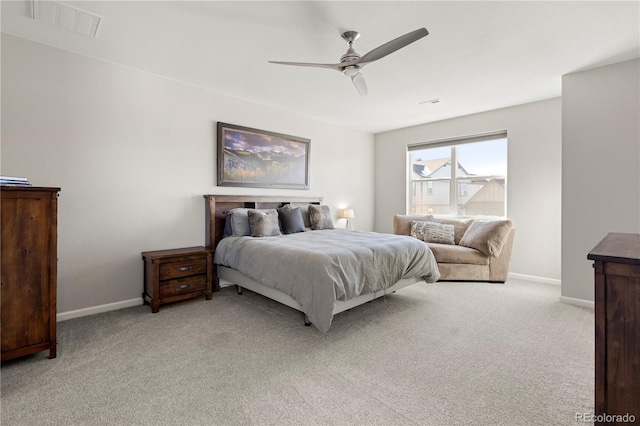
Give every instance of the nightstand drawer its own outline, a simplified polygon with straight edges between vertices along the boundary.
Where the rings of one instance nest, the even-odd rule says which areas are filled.
[[[167,281],[160,283],[160,299],[164,298],[198,291],[202,291],[206,289],[206,274],[201,276],[197,276],[186,278],[181,278]]]
[[[177,262],[173,262],[160,264],[159,278],[161,281],[201,274],[206,274],[207,270],[207,265],[206,256],[198,259],[185,260]]]

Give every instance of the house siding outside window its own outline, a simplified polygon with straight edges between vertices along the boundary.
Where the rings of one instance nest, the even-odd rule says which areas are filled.
[[[505,131],[496,133],[408,146],[410,201],[410,214],[431,214],[461,216],[477,216],[506,217],[507,153],[507,136]],[[451,164],[457,164],[454,170]]]

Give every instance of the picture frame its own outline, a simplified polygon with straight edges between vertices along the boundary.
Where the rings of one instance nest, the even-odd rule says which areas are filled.
[[[309,190],[309,171],[310,139],[225,123],[217,122],[217,186],[224,186],[293,189]]]

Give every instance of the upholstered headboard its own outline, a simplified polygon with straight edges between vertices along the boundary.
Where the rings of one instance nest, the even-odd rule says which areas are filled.
[[[281,196],[257,196],[235,195],[210,195],[204,195],[205,201],[205,213],[206,231],[205,240],[207,246],[215,248],[220,240],[223,238],[226,215],[228,210],[240,207],[261,209],[276,208],[281,207],[286,204],[290,204],[294,206],[302,206],[310,204],[322,204],[323,197]]]

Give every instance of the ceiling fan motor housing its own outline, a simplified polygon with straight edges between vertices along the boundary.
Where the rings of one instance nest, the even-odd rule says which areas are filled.
[[[360,37],[360,36],[359,32],[355,31],[347,31],[341,34],[342,38],[348,42],[350,44],[351,44]]]
[[[401,36],[370,51],[363,56],[359,55],[353,48],[353,43],[359,38],[360,34],[356,31],[347,31],[341,34],[342,38],[348,42],[349,46],[346,53],[342,56],[339,64],[330,64],[291,62],[269,61],[269,62],[278,64],[325,68],[337,70],[350,77],[354,85],[362,97],[367,94],[367,89],[365,81],[360,71],[363,66],[380,59],[408,45],[429,34],[426,28],[421,28]]]
[[[346,40],[349,44],[349,47],[346,53],[341,57],[340,62],[343,63],[347,63],[354,62],[358,61],[361,57],[352,47],[353,42],[361,35],[355,31],[347,31],[342,34],[342,38]],[[353,75],[357,74],[357,69],[360,67],[354,66],[350,67],[346,67],[343,72],[348,75]],[[346,70],[351,69],[355,67],[356,71],[351,71],[351,74]]]

